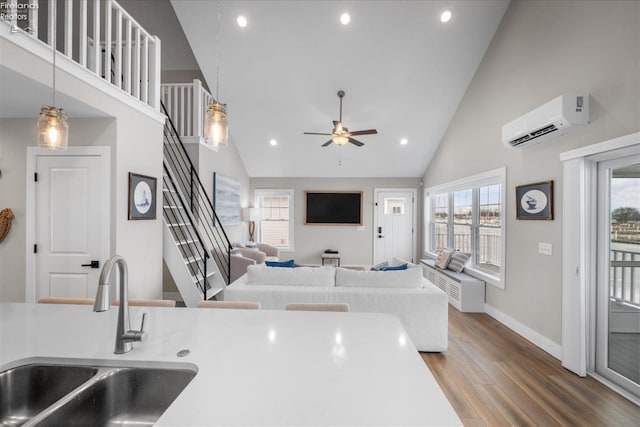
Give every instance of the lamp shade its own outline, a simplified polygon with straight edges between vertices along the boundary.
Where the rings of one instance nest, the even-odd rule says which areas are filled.
[[[253,221],[260,221],[261,219],[261,209],[259,208],[249,207],[251,208],[244,208],[243,211],[243,220],[248,222]]]
[[[228,118],[226,105],[215,102],[209,105],[205,119],[205,138],[208,144],[212,145],[215,148],[227,146],[228,136]]]
[[[68,128],[67,117],[63,110],[50,106],[45,106],[40,110],[37,126],[38,146],[45,148],[57,150],[66,150],[68,146]]]

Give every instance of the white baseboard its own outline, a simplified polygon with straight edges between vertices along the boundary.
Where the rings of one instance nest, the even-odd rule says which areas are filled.
[[[163,292],[163,299],[173,300],[178,301],[183,301],[180,293],[178,292]]]
[[[523,324],[489,305],[485,303],[485,312],[492,317],[512,330],[537,346],[557,359],[561,360],[562,356],[562,346],[554,342]]]

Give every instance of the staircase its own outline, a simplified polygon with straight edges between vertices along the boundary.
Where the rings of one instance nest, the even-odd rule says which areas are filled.
[[[163,103],[162,107],[167,117],[164,129],[163,219],[165,227],[163,242],[164,260],[187,307],[194,307],[200,301],[212,298],[229,284],[230,272],[229,260],[231,244],[215,213],[211,198],[206,193],[198,175],[197,170],[192,163],[169,115]]]

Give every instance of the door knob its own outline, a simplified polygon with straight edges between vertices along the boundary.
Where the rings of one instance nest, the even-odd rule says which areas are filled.
[[[99,262],[98,260],[94,260],[87,264],[83,264],[80,266],[84,267],[88,267],[96,269],[100,268],[99,267]]]

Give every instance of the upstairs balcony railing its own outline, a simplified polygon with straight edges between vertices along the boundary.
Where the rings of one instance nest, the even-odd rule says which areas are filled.
[[[200,80],[196,79],[191,83],[170,83],[161,85],[161,93],[162,101],[166,108],[170,117],[174,118],[174,124],[178,133],[182,137],[195,137],[204,138],[204,119],[208,106],[214,99],[212,95],[204,88]]]
[[[160,74],[161,44],[159,38],[150,34],[120,5],[114,0],[66,0],[62,1],[48,0],[3,0],[3,19],[9,23],[11,32],[25,32],[52,47],[55,36],[56,42],[56,50],[106,81],[157,111],[160,111]],[[56,31],[54,35],[54,19]]]

